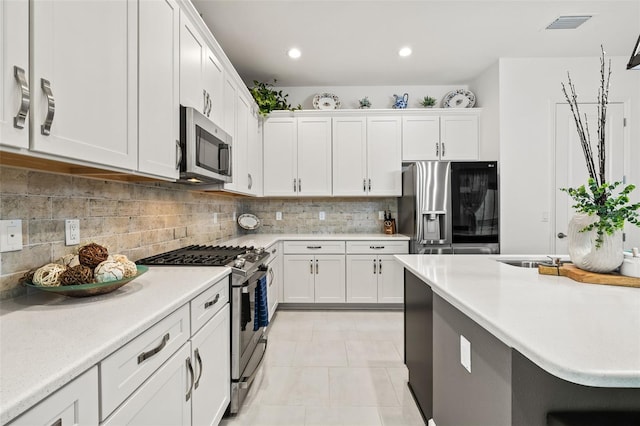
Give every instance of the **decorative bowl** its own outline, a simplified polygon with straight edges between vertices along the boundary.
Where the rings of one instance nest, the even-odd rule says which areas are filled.
[[[126,278],[119,280],[96,283],[92,283],[64,286],[57,286],[53,287],[36,285],[28,281],[24,282],[27,287],[35,288],[39,290],[63,295],[73,297],[87,297],[109,293],[125,285],[138,277],[148,271],[148,267],[143,265],[136,265],[137,273],[135,276]]]

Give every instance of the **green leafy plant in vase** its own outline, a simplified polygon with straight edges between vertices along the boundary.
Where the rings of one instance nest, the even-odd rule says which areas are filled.
[[[577,188],[560,188],[574,200],[573,207],[577,213],[570,221],[568,230],[569,246],[569,254],[572,262],[579,268],[594,272],[611,272],[620,266],[624,260],[622,238],[622,230],[626,221],[640,227],[640,203],[631,203],[629,195],[636,187],[632,184],[625,185],[621,182],[606,182],[606,119],[611,71],[611,60],[606,68],[605,51],[602,49],[600,64],[601,84],[598,91],[597,108],[597,143],[598,161],[597,166],[594,158],[586,114],[582,116],[579,109],[578,96],[569,73],[567,86],[562,82],[562,91],[570,107],[577,129],[589,176],[586,185],[582,185]]]
[[[419,102],[423,107],[428,108],[433,108],[436,104],[437,100],[434,98],[429,96],[426,96]]]
[[[258,105],[260,115],[264,117],[268,115],[271,111],[278,110],[291,110],[302,109],[300,104],[294,108],[287,101],[288,94],[283,94],[282,90],[278,91],[274,89],[274,84],[278,81],[274,79],[273,84],[253,80],[254,86],[248,89]]]

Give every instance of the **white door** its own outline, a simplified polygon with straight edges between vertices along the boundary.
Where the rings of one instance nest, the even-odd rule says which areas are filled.
[[[297,129],[298,135],[297,144],[298,196],[330,196],[332,192],[332,162],[331,123],[331,118],[320,118],[302,117],[297,120]]]
[[[367,188],[366,184],[367,174],[367,136],[366,117],[335,117],[332,122],[333,168],[333,196],[362,196],[367,194]]]
[[[1,1],[0,6],[0,66],[0,72],[2,79],[0,83],[0,145],[6,145],[20,148],[29,149],[29,91],[34,89],[30,83],[29,66],[29,1]]]
[[[297,195],[297,140],[296,119],[291,117],[284,118],[270,118],[265,121],[263,127],[263,176],[264,196],[288,196]]]
[[[197,29],[183,12],[180,17],[180,103],[184,106],[192,107],[204,114],[208,107],[204,90],[204,83],[203,79],[205,55],[207,48],[203,39]]]
[[[555,228],[553,238],[555,242],[555,254],[568,254],[568,248],[567,239],[563,237],[567,233],[569,221],[574,214],[572,199],[559,188],[578,187],[587,183],[588,175],[584,156],[573,116],[567,104],[556,104],[555,167],[555,185],[553,189],[555,196]],[[611,182],[621,181],[623,177],[624,141],[624,108],[622,104],[609,104],[608,109],[606,133],[607,138],[606,169],[608,173],[607,180]],[[580,114],[586,114],[591,137],[594,160],[597,167],[597,106],[593,104],[580,104]]]
[[[378,287],[377,283],[378,273],[378,264],[376,255],[348,255],[346,268],[347,278],[347,302],[352,303],[376,303],[378,300]]]
[[[135,170],[137,165],[137,0],[109,2],[72,2],[38,1],[30,3],[32,18],[32,91],[31,102],[32,150],[70,158]]]
[[[314,303],[314,279],[315,275],[314,270],[314,257],[305,255],[286,255],[284,258],[283,272],[284,282],[284,302],[291,303]]]
[[[176,163],[179,135],[179,8],[175,0],[161,0],[159,1],[142,1],[139,5],[139,50],[138,57],[139,89],[138,110],[139,118],[138,141],[138,170],[171,179],[179,178],[179,169]]]
[[[345,303],[345,255],[317,255],[314,260],[315,284],[315,302],[322,303]]]
[[[402,166],[402,133],[400,117],[367,117],[367,168],[368,174],[367,187],[369,195],[384,196],[402,196],[401,172]]]
[[[121,405],[101,425],[105,426],[140,425],[174,426],[179,425],[191,425],[191,406],[193,394],[189,392],[192,384],[187,365],[187,358],[191,361],[192,368],[194,360],[190,356],[190,344],[186,343],[148,379]]]
[[[439,116],[424,116],[402,116],[402,161],[412,161],[435,160],[439,160],[440,126]]]
[[[479,141],[478,116],[442,116],[440,119],[440,131],[441,151],[440,153],[442,160],[478,160],[478,145]]]
[[[206,324],[192,338],[192,359],[195,375],[195,379],[192,400],[192,425],[211,426],[218,425],[230,401],[230,309],[228,303]]]
[[[393,255],[378,255],[378,303],[403,303],[404,299],[404,268],[395,260]]]
[[[224,75],[222,65],[211,49],[207,47],[205,51],[204,66],[203,81],[204,89],[207,93],[209,98],[209,108],[207,116],[216,124],[221,123],[223,119],[223,93]]]

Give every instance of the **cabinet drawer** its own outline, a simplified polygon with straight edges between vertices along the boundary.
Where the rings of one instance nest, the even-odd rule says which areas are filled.
[[[346,244],[346,249],[348,254],[408,254],[408,241],[380,241],[372,240],[370,241],[348,241]]]
[[[284,254],[345,254],[345,241],[328,241],[316,240],[314,241],[284,241]]]
[[[198,330],[222,308],[229,302],[229,276],[227,276],[199,295],[190,302],[191,312],[191,335],[195,334]]]
[[[148,329],[102,361],[100,365],[101,413],[101,420],[103,420],[190,338],[190,325],[189,306],[186,304]]]

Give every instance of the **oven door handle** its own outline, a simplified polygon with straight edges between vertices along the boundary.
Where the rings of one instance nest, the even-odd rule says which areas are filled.
[[[261,355],[260,359],[253,372],[248,376],[244,377],[239,380],[239,386],[241,389],[245,389],[249,388],[251,384],[254,380],[264,360],[265,355],[267,350],[267,343],[268,345],[267,338],[263,337],[258,340],[258,344],[264,343],[264,349]]]

